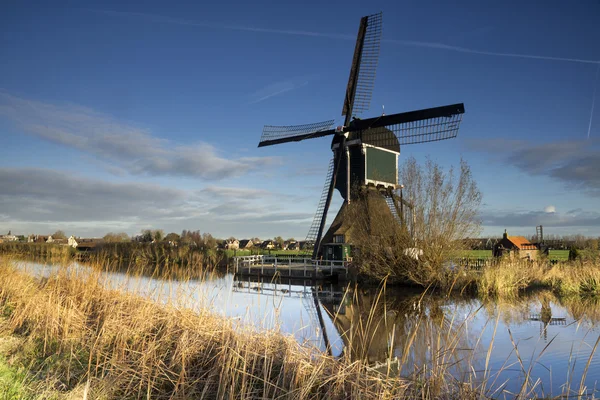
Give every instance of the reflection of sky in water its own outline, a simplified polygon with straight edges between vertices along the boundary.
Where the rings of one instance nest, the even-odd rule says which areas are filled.
[[[444,360],[453,364],[451,371],[456,378],[480,381],[487,377],[489,386],[500,387],[515,393],[519,391],[524,379],[523,369],[531,371],[531,385],[537,383],[536,394],[555,395],[563,393],[565,383],[570,382],[573,389],[578,391],[582,375],[599,334],[598,326],[590,322],[577,322],[567,308],[551,299],[531,297],[512,304],[482,303],[478,300],[461,298],[445,299],[429,295],[423,298],[423,307],[417,307],[419,295],[388,291],[386,306],[375,317],[372,348],[368,355],[369,360],[381,360],[390,354],[385,348],[392,345],[391,355],[402,359],[405,343],[412,343],[402,370],[411,371],[443,353],[437,350],[451,345],[458,350]],[[145,277],[133,277],[120,273],[103,273],[102,278],[106,287],[132,292],[160,302],[193,309],[207,308],[218,314],[236,319],[245,326],[260,330],[276,328],[295,337],[298,342],[324,350],[325,346],[320,331],[310,286],[280,284],[262,284],[262,291],[254,290],[259,284],[235,281],[232,275],[205,281],[166,281]],[[322,297],[320,307],[334,356],[340,355],[344,347],[343,331],[364,323],[371,304],[365,300],[365,310],[347,301],[341,307]],[[590,364],[585,381],[589,392],[600,378],[600,356],[595,355]],[[32,263],[19,263],[19,267],[39,276],[49,276],[57,271],[59,267]],[[540,316],[542,306],[551,311],[553,318],[564,319],[559,325],[545,325],[540,321],[530,321],[530,316]],[[495,334],[489,364],[490,376],[484,376],[487,352]],[[327,312],[337,312],[348,321],[346,327],[339,319],[334,323]],[[88,269],[74,263],[70,270],[85,276]],[[493,397],[513,397],[508,393],[496,392]],[[416,330],[417,334],[409,340],[410,334]],[[598,308],[598,303],[591,303],[590,307]]]

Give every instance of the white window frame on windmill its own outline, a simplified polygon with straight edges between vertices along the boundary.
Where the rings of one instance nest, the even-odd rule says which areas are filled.
[[[390,187],[396,189],[398,185],[398,158],[401,152],[398,152],[384,148],[368,144],[363,143],[361,151],[364,156],[364,167],[365,185],[372,184],[377,187],[377,186],[381,185],[386,188]],[[368,179],[367,158],[366,152],[367,152],[366,148],[376,148],[376,149],[395,154],[396,155],[395,162],[396,160],[395,175],[395,182],[387,182],[376,180]]]

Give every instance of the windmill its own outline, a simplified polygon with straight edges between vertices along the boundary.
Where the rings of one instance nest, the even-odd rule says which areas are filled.
[[[345,118],[344,124],[334,128],[334,120],[310,124],[290,126],[265,125],[258,147],[294,142],[328,136],[333,136],[331,144],[333,155],[319,205],[307,237],[307,242],[313,243],[313,259],[317,258],[324,243],[332,243],[324,258],[337,259],[346,259],[352,241],[348,234],[353,222],[345,212],[351,201],[363,201],[366,214],[371,211],[384,212],[404,223],[404,213],[399,210],[394,190],[398,188],[398,157],[400,153],[400,146],[456,138],[464,109],[463,103],[363,119],[354,116],[369,109],[379,56],[382,27],[382,13],[361,17],[342,113]],[[341,208],[327,233],[323,235],[326,220],[334,189],[338,189],[344,201]],[[402,199],[399,205],[413,206]]]

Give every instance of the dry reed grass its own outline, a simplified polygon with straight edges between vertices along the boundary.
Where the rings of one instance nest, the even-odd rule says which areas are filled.
[[[0,305],[11,332],[25,338],[26,345],[20,350],[21,359],[41,387],[81,398],[165,398],[173,399],[196,398],[240,399],[255,398],[307,399],[436,398],[487,398],[503,394],[503,382],[497,382],[503,371],[490,371],[490,361],[499,315],[488,322],[493,328],[492,340],[483,351],[487,356],[482,366],[465,342],[465,328],[473,314],[464,319],[442,311],[443,304],[426,298],[426,293],[414,297],[401,307],[391,302],[382,289],[351,303],[357,310],[345,314],[351,319],[341,334],[345,341],[345,354],[337,359],[303,349],[291,338],[274,331],[258,333],[235,326],[233,321],[215,315],[208,309],[202,308],[197,312],[156,303],[138,296],[106,289],[98,281],[98,265],[92,274],[75,276],[65,270],[48,279],[40,281],[18,271],[6,260],[0,260]],[[533,398],[539,393],[539,387],[531,377],[531,367],[520,360],[518,366],[526,378],[515,398]],[[386,354],[387,362],[374,368],[369,350],[379,348]],[[389,313],[396,309],[413,310],[405,313]],[[474,338],[476,348],[480,347],[480,338]],[[562,393],[573,394],[570,385]],[[342,316],[332,313],[335,322]],[[399,360],[393,361],[399,350]],[[576,393],[585,393],[581,387]]]
[[[581,295],[595,295],[600,294],[600,262],[592,260],[570,262],[553,265],[547,260],[533,261],[505,259],[492,266],[485,267],[476,279],[478,291],[481,295],[514,296],[520,291],[533,288],[545,288],[550,289],[562,295],[576,294]]]
[[[136,296],[104,289],[92,277],[82,280],[60,273],[56,276],[41,282],[13,269],[6,260],[0,263],[0,300],[7,315],[12,332],[25,336],[29,342],[27,359],[32,373],[52,386],[65,391],[78,390],[87,384],[92,398],[100,397],[113,398],[275,398],[297,399],[320,398],[396,398],[411,391],[411,384],[398,378],[384,377],[361,362],[341,362],[323,355],[312,355],[301,349],[293,339],[274,332],[255,333],[251,331],[234,330],[232,321],[214,315],[207,309],[198,313],[160,305]]]

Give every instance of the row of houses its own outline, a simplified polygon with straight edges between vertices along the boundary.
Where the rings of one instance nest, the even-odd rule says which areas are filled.
[[[18,241],[19,239],[17,236],[13,235],[12,234],[9,230],[7,235],[0,235],[0,243]]]
[[[227,239],[224,244],[224,248],[232,250],[245,249],[264,249],[266,250],[279,249],[278,244],[273,240],[265,240],[263,241],[259,240],[245,239],[241,240],[235,239]],[[312,245],[308,242],[304,241],[285,241],[280,248],[282,250],[301,250],[312,249]]]
[[[67,239],[59,238],[53,238],[52,235],[31,235],[27,237],[27,243],[43,243],[63,245],[69,246],[81,250],[87,250],[95,248],[98,244],[102,243],[102,239],[92,238],[76,238],[75,236],[71,236]]]

